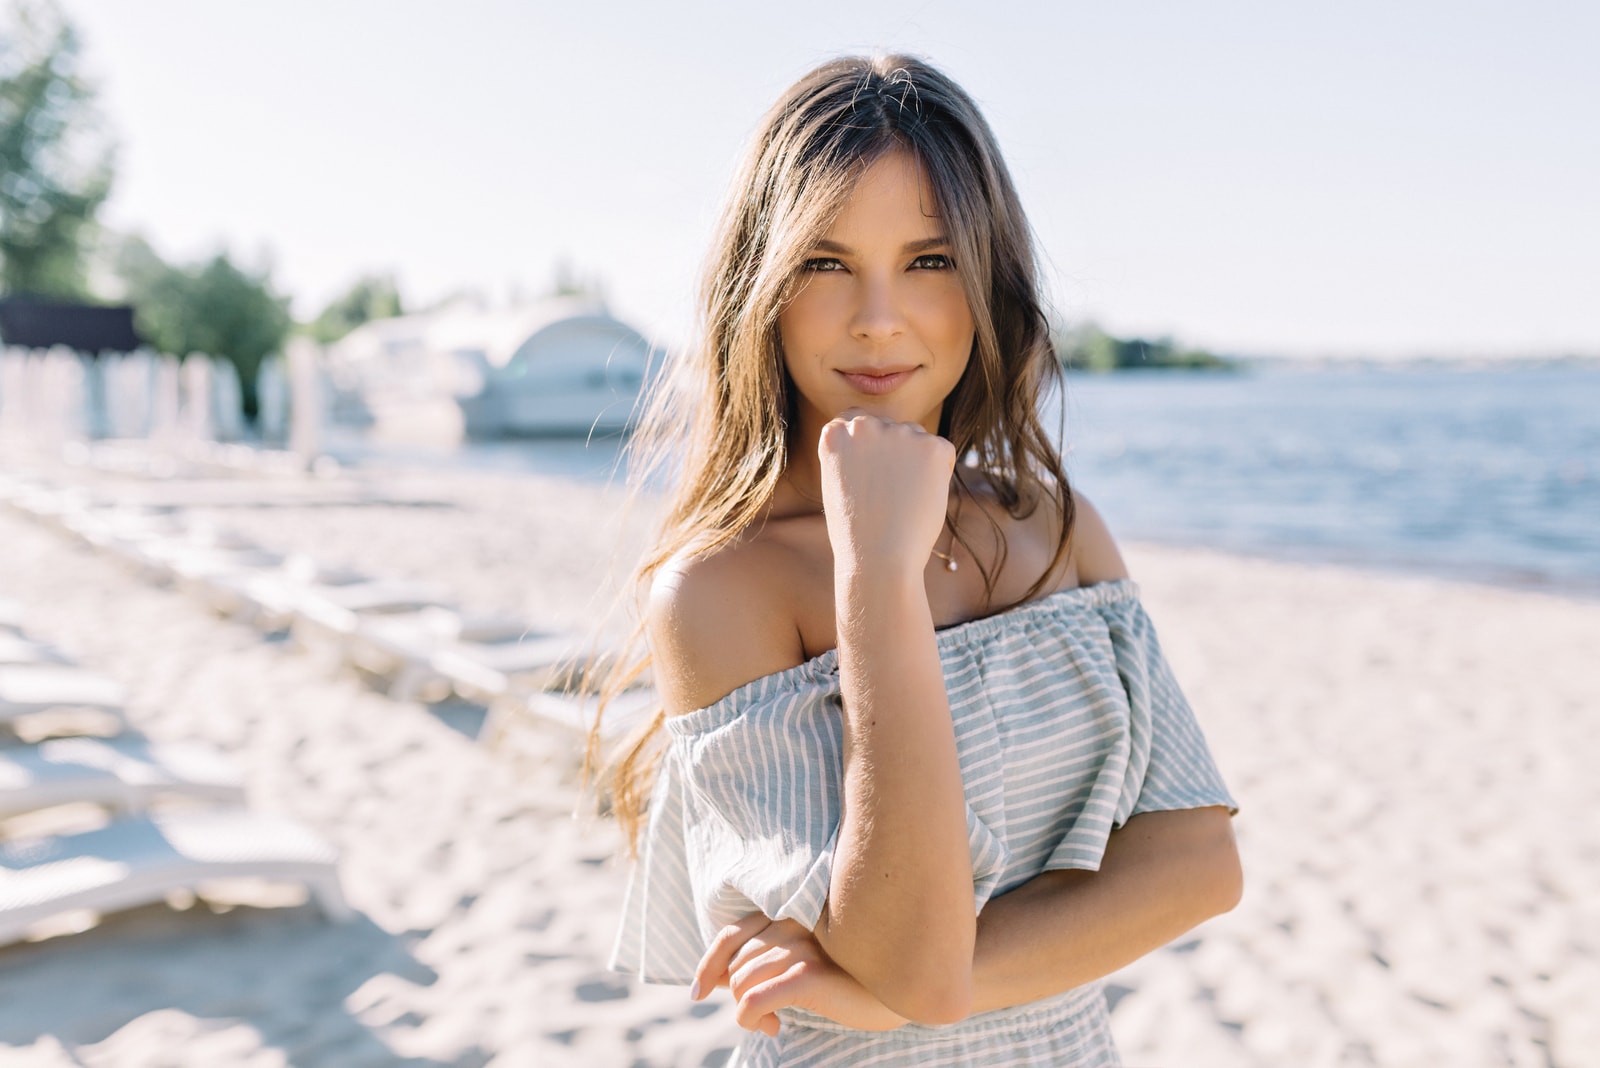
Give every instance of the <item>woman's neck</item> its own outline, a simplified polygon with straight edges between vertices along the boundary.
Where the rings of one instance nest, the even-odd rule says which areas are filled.
[[[787,486],[794,496],[796,507],[804,505],[806,511],[821,512],[823,507],[823,497],[821,485],[821,467],[816,455],[816,438],[807,443],[791,438],[787,452],[787,461],[780,486]]]

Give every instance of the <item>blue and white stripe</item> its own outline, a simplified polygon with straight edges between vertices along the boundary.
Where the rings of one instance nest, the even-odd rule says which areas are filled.
[[[1017,608],[940,631],[937,635],[966,794],[976,907],[1049,869],[1097,869],[1111,831],[1139,812],[1222,805],[1235,808],[1130,580],[1061,591]],[[840,814],[843,740],[837,653],[833,650],[796,667],[752,681],[711,706],[668,720],[666,745],[610,966],[654,982],[687,983],[715,931],[753,910],[815,927],[827,895]],[[911,1025],[891,1033],[856,1032],[799,1010],[783,1010],[779,1036],[751,1035],[739,1055],[740,1068],[772,1066],[1095,1065],[1117,1064],[1099,984],[1094,984],[1028,1005],[987,1013],[945,1028]]]

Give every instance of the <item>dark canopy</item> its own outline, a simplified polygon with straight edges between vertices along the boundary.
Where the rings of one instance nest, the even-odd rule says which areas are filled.
[[[96,306],[61,302],[21,296],[0,298],[0,342],[7,346],[42,349],[60,345],[79,351],[98,355],[108,352],[130,352],[142,344],[134,328],[133,309],[127,306]]]

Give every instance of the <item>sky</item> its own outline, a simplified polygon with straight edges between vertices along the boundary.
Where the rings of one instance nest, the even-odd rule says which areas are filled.
[[[1065,320],[1251,356],[1600,355],[1600,6],[1589,2],[1359,1],[1344,4],[993,2],[555,3],[531,0],[275,0],[267,4],[186,0],[60,0],[84,37],[84,63],[117,146],[117,181],[101,221],[145,236],[169,260],[193,261],[222,249],[264,270],[307,319],[364,273],[392,272],[415,307],[470,288],[501,302],[549,289],[559,263],[602,284],[614,314],[669,345],[692,335],[695,280],[742,145],[781,90],[820,60],[849,51],[910,51],[934,61],[976,97],[996,132],[1039,240],[1049,297]]]

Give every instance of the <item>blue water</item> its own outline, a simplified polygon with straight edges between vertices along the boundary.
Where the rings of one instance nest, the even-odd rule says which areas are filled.
[[[1120,536],[1273,555],[1399,568],[1600,595],[1600,367],[1543,366],[1509,370],[1421,369],[1276,370],[1233,375],[1149,374],[1077,378],[1068,384],[1069,477],[1097,503]]]
[[[1556,365],[1509,369],[1457,368],[1258,370],[1235,374],[1157,373],[1073,376],[1068,383],[1067,463],[1074,485],[1096,503],[1120,538],[1192,545],[1263,555],[1395,568],[1600,597],[1600,367]],[[535,471],[597,481],[610,477],[618,446],[614,439],[592,443],[539,441],[478,444],[446,454],[415,452],[413,460],[509,471]]]

